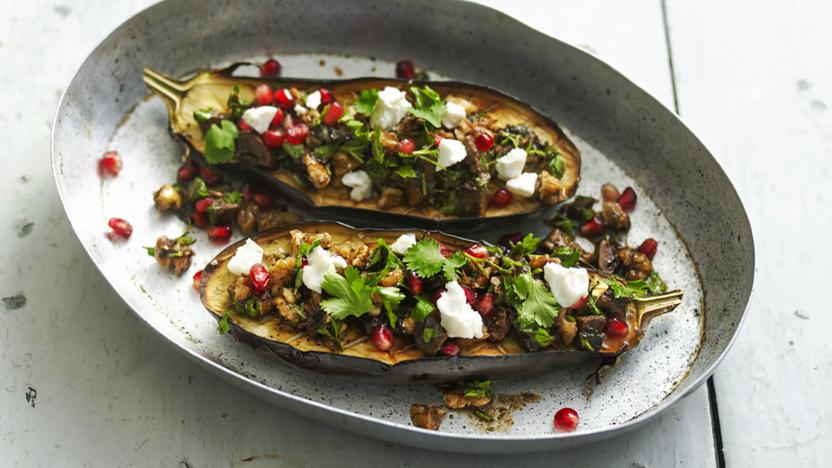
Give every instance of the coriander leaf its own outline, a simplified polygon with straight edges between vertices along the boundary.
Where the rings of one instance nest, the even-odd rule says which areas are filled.
[[[363,164],[364,160],[364,153],[367,148],[367,144],[359,140],[352,139],[345,142],[340,146],[339,150],[347,154],[357,161]]]
[[[462,252],[455,252],[450,258],[446,259],[443,265],[442,270],[445,277],[449,281],[454,281],[457,279],[456,270],[463,266],[467,263],[467,259]]]
[[[200,177],[195,177],[189,184],[187,188],[187,196],[190,201],[196,201],[202,198],[209,196],[209,192],[206,184],[204,180]]]
[[[242,199],[242,195],[240,192],[236,191],[232,191],[225,193],[223,196],[224,201],[225,201],[229,203],[239,203]]]
[[[413,166],[409,165],[404,165],[395,171],[395,173],[404,179],[412,178],[416,178],[417,174]]]
[[[565,168],[565,163],[562,157],[556,152],[553,157],[549,163],[549,172],[555,177],[559,179],[563,176]]]
[[[221,319],[219,320],[217,330],[221,336],[228,333],[230,328],[229,325],[229,311],[225,311]]]
[[[411,114],[428,122],[434,127],[440,127],[445,112],[445,106],[439,94],[428,86],[422,87],[411,87],[410,90],[414,98],[414,105],[408,110]]]
[[[492,382],[489,380],[485,380],[481,381],[473,381],[465,385],[463,392],[463,397],[475,398],[479,398],[488,397],[492,396],[491,388]]]
[[[313,151],[313,155],[318,159],[323,162],[327,162],[338,149],[338,144],[333,143],[317,146]]]
[[[581,257],[581,254],[579,250],[571,247],[565,246],[560,246],[553,254],[555,257],[560,259],[562,266],[567,267],[571,267],[577,264]]]
[[[511,143],[514,148],[517,148],[519,145],[520,136],[503,130],[498,133],[501,138],[500,144],[504,144]]]
[[[378,291],[382,300],[382,304],[390,317],[391,313],[394,318],[395,316],[395,310],[399,304],[405,297],[405,296],[398,287],[379,287]],[[391,320],[391,325],[395,326],[395,319]]]
[[[204,157],[209,164],[225,163],[230,161],[234,156],[236,149],[236,141],[238,134],[237,128],[234,123],[228,120],[223,120],[220,125],[213,124],[205,135],[205,140]]]
[[[596,303],[597,300],[595,296],[591,295],[590,295],[588,296],[587,297],[587,304],[592,311],[595,315],[602,315],[603,313],[598,307]]]
[[[524,256],[535,252],[541,239],[534,236],[534,234],[529,233],[519,242],[513,245],[510,253],[512,256],[517,255]]]
[[[321,306],[333,319],[342,320],[349,316],[359,317],[368,312],[374,307],[371,298],[372,288],[367,285],[365,279],[361,276],[356,268],[350,266],[344,272],[343,277],[335,273],[327,273],[324,277],[321,287],[325,292],[334,297],[321,302]]]
[[[421,296],[415,296],[417,302],[412,311],[410,317],[417,323],[421,322],[424,320],[436,310],[434,303],[428,300]]]
[[[362,90],[359,95],[353,106],[357,113],[366,114],[371,114],[378,99],[379,90],[373,89]]]
[[[404,259],[405,264],[418,276],[422,278],[428,278],[433,276],[439,272],[443,268],[446,258],[442,255],[438,241],[431,239],[424,239],[409,248],[405,254]]]
[[[667,291],[667,285],[654,269],[645,281],[647,287],[651,294],[659,294]]]
[[[648,294],[649,290],[645,280],[628,281],[624,282],[614,277],[610,277],[605,281],[613,292],[614,298],[628,297],[626,298],[640,297]]]
[[[514,290],[518,297],[522,299],[522,303],[517,307],[518,317],[522,323],[535,323],[540,326],[549,328],[553,324],[554,320],[558,313],[557,301],[548,287],[545,286],[542,281],[535,279],[529,271],[515,278],[514,286]]]
[[[576,228],[575,222],[570,219],[562,214],[559,213],[551,220],[547,223],[565,233],[569,238],[574,239],[574,231]]]
[[[298,145],[287,143],[283,143],[282,146],[283,150],[293,159],[297,160],[303,157],[305,153],[305,149],[302,144]]]

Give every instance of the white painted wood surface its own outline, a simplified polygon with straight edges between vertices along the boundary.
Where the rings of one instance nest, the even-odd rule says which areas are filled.
[[[727,466],[829,466],[832,442],[832,399],[828,396],[832,373],[828,304],[823,299],[825,278],[832,252],[828,238],[832,220],[832,192],[828,189],[832,166],[832,38],[832,4],[824,0],[794,2],[756,1],[723,2],[712,0],[701,2],[672,2],[667,6],[681,115],[713,151],[735,185],[746,206],[754,230],[758,261],[755,296],[741,335],[714,378]]]
[[[150,2],[142,0],[112,2],[93,0],[76,5],[2,0],[0,22],[0,128],[6,129],[6,145],[0,158],[0,218],[9,220],[0,232],[0,296],[24,291],[30,299],[24,308],[13,311],[0,309],[3,318],[0,339],[0,452],[3,466],[298,466],[419,465],[478,466],[537,466],[556,463],[579,466],[715,466],[715,453],[706,391],[700,390],[642,429],[595,447],[522,457],[467,457],[428,452],[383,443],[340,431],[254,400],[194,366],[142,326],[107,287],[84,254],[64,218],[50,176],[47,139],[58,96],[86,55],[109,31]],[[579,45],[603,57],[668,104],[673,101],[659,1],[592,3],[576,1],[489,1],[537,28]],[[18,238],[18,227],[34,221],[33,234]]]

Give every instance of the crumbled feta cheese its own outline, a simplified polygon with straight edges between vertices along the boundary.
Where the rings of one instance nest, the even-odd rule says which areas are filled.
[[[259,106],[261,107],[248,108],[243,114],[242,119],[258,133],[262,134],[267,131],[277,111],[277,108],[272,106]]]
[[[348,172],[342,176],[341,183],[346,186],[352,188],[350,195],[351,199],[355,201],[362,201],[368,198],[372,192],[372,182],[367,172],[363,170],[358,170],[356,171]]]
[[[535,194],[538,175],[537,173],[524,173],[511,179],[506,182],[506,189],[515,194],[524,197],[531,197]]]
[[[378,129],[389,130],[396,126],[405,116],[412,105],[406,100],[406,93],[395,88],[388,86],[378,93],[378,99],[370,119],[372,127]]]
[[[450,129],[457,127],[461,120],[463,120],[467,115],[464,107],[453,102],[445,102],[445,113],[442,120],[442,124],[445,128]]]
[[[403,234],[391,245],[391,249],[397,254],[401,255],[405,255],[405,254],[409,248],[417,243],[416,238],[414,234]]]
[[[321,287],[324,277],[328,273],[336,273],[336,267],[341,268],[346,268],[347,264],[343,258],[337,255],[333,255],[318,245],[307,256],[307,265],[303,268],[302,279],[303,283],[307,288],[320,294],[322,290]]]
[[[512,179],[521,175],[525,166],[527,155],[526,151],[520,148],[514,148],[505,155],[496,160],[496,168],[499,178],[506,181]]]
[[[441,324],[450,338],[482,338],[483,334],[483,326],[482,317],[467,303],[465,292],[456,280],[445,284],[445,292],[442,293],[436,303],[441,315]]]
[[[566,268],[557,263],[547,263],[544,267],[544,277],[557,301],[563,307],[570,307],[583,297],[587,296],[589,285],[589,276],[587,270],[583,268]]]
[[[463,143],[458,140],[447,138],[442,138],[439,143],[438,148],[438,162],[441,167],[436,168],[437,172],[454,165],[464,160],[467,156],[467,152]]]
[[[315,91],[309,94],[308,94],[305,100],[305,104],[307,108],[312,109],[316,109],[320,106],[321,102],[321,94],[319,91]]]
[[[250,239],[247,239],[244,245],[238,248],[233,256],[228,262],[227,267],[230,272],[236,275],[248,274],[252,266],[256,264],[261,263],[264,251],[258,244]]]
[[[299,104],[295,104],[294,109],[295,113],[300,116],[301,115],[307,114],[309,110],[305,107]]]

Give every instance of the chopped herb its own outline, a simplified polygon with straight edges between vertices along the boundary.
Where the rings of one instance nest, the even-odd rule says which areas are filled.
[[[605,281],[613,291],[614,298],[626,297],[631,298],[645,296],[651,292],[646,280],[636,280],[623,282],[617,278],[613,277],[609,277]]]
[[[519,145],[520,136],[503,130],[502,130],[497,134],[501,137],[500,144],[504,144],[511,143],[514,148],[517,148]]]
[[[477,409],[472,411],[473,412],[471,413],[479,419],[485,422],[493,422],[493,418],[483,411],[481,410]]]
[[[379,91],[375,89],[371,89],[369,90],[362,90],[359,95],[353,106],[357,113],[366,114],[368,115],[372,113],[378,98]]]
[[[395,311],[399,304],[405,297],[405,296],[398,287],[379,287],[378,291],[381,298],[383,307],[387,313],[390,324],[393,328],[396,324],[397,318]]]
[[[413,166],[409,165],[404,165],[395,171],[395,173],[404,179],[412,178],[416,178],[417,174]]]
[[[230,161],[234,156],[236,149],[236,140],[238,136],[238,130],[234,123],[229,120],[223,120],[220,125],[213,124],[205,135],[204,143],[205,141],[204,157],[209,164],[225,163]]]
[[[568,237],[574,239],[574,231],[576,228],[576,224],[570,219],[562,214],[558,213],[554,218],[549,221],[549,224],[565,233]]]
[[[467,261],[463,254],[459,252],[455,252],[451,257],[447,258],[443,256],[438,242],[432,239],[423,239],[416,244],[409,248],[405,255],[404,260],[405,264],[418,276],[424,278],[432,277],[441,271],[448,281],[454,281],[456,278],[456,270],[464,265]]]
[[[590,351],[595,351],[595,350],[585,337],[579,334],[578,337],[580,345],[584,347],[586,349]]]
[[[645,281],[647,288],[651,294],[659,294],[667,291],[667,285],[654,269]]]
[[[513,290],[522,302],[516,307],[521,324],[528,324],[535,323],[542,327],[551,327],[559,311],[557,301],[549,288],[544,285],[542,281],[535,279],[530,272],[526,272],[515,279]]]
[[[434,127],[440,127],[445,113],[445,106],[439,94],[428,86],[418,87],[413,86],[410,90],[414,98],[414,105],[408,110],[411,114],[428,122]]]
[[[298,256],[296,260],[296,268],[300,268],[302,264],[304,258],[321,243],[321,239],[319,238],[310,243],[303,242],[298,250]]]
[[[316,333],[329,338],[335,343],[336,349],[340,351],[341,347],[340,342],[340,323],[338,320],[332,319],[328,327],[327,326],[319,328]]]
[[[379,163],[384,163],[384,158],[385,152],[381,140],[381,132],[377,129],[372,132],[372,152],[375,159]]]
[[[221,336],[228,333],[230,328],[229,323],[229,311],[226,310],[221,319],[219,320],[217,330]]]
[[[242,195],[240,192],[236,191],[232,191],[225,193],[223,196],[223,200],[227,202],[228,203],[240,203],[242,199]]]
[[[283,143],[282,146],[283,150],[293,159],[298,160],[302,158],[305,153],[305,148],[302,144],[298,145],[287,143]]]
[[[513,242],[510,255],[514,256],[517,255],[524,256],[535,252],[541,240],[542,239],[538,238],[533,234],[529,233],[519,242],[515,244]]]
[[[555,177],[559,179],[563,176],[565,168],[565,163],[563,159],[559,154],[555,153],[549,163],[549,172]]]
[[[555,340],[549,333],[547,329],[542,327],[537,329],[534,335],[534,338],[536,342],[541,348],[545,348],[549,346]]]
[[[417,302],[412,311],[410,317],[417,323],[422,322],[436,310],[434,303],[428,300],[421,296],[415,296]]]
[[[481,381],[473,381],[465,385],[463,392],[463,397],[473,398],[477,398],[492,397],[491,387],[492,383],[490,380],[483,380]]]
[[[561,260],[561,264],[565,267],[571,267],[577,264],[581,258],[581,254],[579,250],[571,247],[565,246],[561,246],[552,254]]]
[[[28,235],[32,232],[34,226],[34,222],[30,222],[23,224],[20,228],[18,232],[18,238],[22,238]]]
[[[313,154],[319,161],[327,162],[338,149],[339,144],[331,143],[329,144],[325,144],[317,147],[313,150]]]
[[[208,197],[210,193],[204,180],[200,177],[195,177],[189,184],[187,188],[187,196],[190,201],[194,202],[203,198]]]
[[[329,273],[325,275],[321,286],[324,291],[334,297],[322,301],[321,306],[333,319],[342,320],[349,316],[359,317],[370,311],[374,307],[371,298],[373,290],[366,282],[365,278],[361,276],[356,268],[350,266],[345,269],[344,276],[333,273]]]
[[[426,327],[423,331],[422,337],[424,342],[426,343],[430,343],[437,335],[437,331],[430,327]]]
[[[358,162],[363,164],[364,160],[364,153],[367,148],[367,144],[359,140],[351,139],[341,145],[339,149],[340,151],[345,153],[350,156]]]
[[[587,301],[587,304],[592,312],[596,315],[602,315],[602,312],[598,307],[596,302],[597,300],[596,296],[590,295],[586,297]]]
[[[147,247],[145,246],[141,248],[144,248],[146,251],[148,256],[155,257],[155,247]]]
[[[23,292],[19,292],[13,296],[3,297],[2,300],[7,310],[14,310],[19,309],[25,306],[27,299]]]

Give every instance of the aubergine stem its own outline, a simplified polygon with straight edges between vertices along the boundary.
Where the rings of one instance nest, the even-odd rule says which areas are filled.
[[[682,290],[674,290],[666,293],[644,297],[637,297],[633,299],[637,314],[637,325],[639,329],[643,329],[654,318],[671,311],[677,307],[681,302],[683,295]]]

